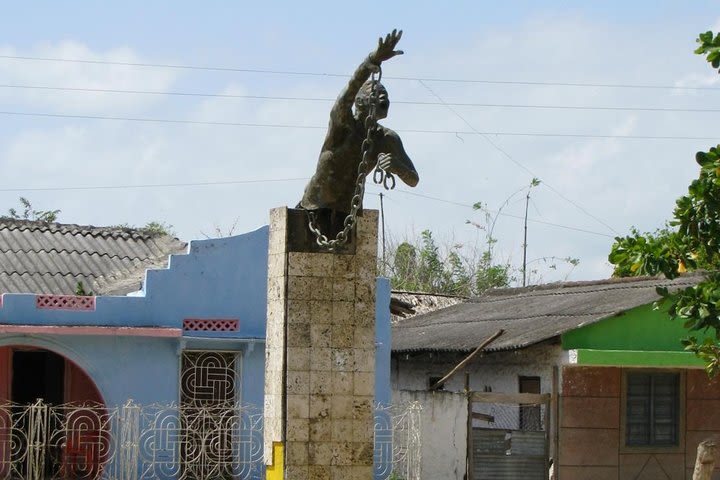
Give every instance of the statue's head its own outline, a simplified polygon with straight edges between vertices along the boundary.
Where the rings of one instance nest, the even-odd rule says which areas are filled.
[[[389,110],[389,101],[388,92],[382,84],[372,80],[368,80],[362,85],[355,98],[355,105],[356,109],[361,115],[368,114],[370,109],[370,100],[372,93],[373,86],[377,83],[378,93],[378,104],[376,108],[376,118],[379,119],[386,118]]]

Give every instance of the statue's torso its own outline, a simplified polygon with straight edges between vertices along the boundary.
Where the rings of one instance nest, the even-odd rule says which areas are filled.
[[[362,159],[362,142],[366,137],[366,133],[361,121],[352,117],[352,121],[342,125],[331,125],[322,148],[319,158],[316,171],[306,187],[300,207],[310,210],[324,208],[346,213],[350,211],[352,198],[355,192],[359,165]],[[371,171],[380,148],[379,142],[383,136],[380,131],[373,135],[375,143],[368,153],[368,159],[372,159],[365,172]]]

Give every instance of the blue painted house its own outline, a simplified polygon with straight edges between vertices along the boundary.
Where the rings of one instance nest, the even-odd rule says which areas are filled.
[[[258,479],[262,474],[262,418],[268,235],[267,226],[240,236],[193,241],[186,245],[166,235],[120,228],[100,228],[0,219],[0,397],[8,406],[0,411],[0,474],[12,472],[23,478],[42,469],[46,478],[62,478],[70,471],[82,478],[145,478],[207,478],[212,475]],[[389,402],[389,312],[390,290],[387,281],[377,280],[377,362],[376,397],[379,402]],[[27,425],[36,413],[46,426],[39,453],[32,450]],[[12,443],[16,432],[30,451],[18,454]],[[74,296],[76,288],[120,295]]]

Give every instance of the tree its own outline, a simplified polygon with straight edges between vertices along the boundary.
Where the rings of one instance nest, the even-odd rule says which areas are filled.
[[[468,254],[463,250],[463,245],[457,244],[441,249],[437,244],[430,229],[421,233],[420,238],[414,241],[405,240],[392,250],[388,273],[393,289],[462,296],[476,295],[490,288],[508,286],[512,280],[510,264],[492,264],[490,256],[485,252],[478,256],[476,250]]]
[[[397,289],[462,296],[476,296],[492,288],[507,287],[517,280],[516,274],[524,279],[521,285],[525,287],[527,276],[533,276],[537,282],[541,277],[538,267],[527,269],[530,264],[544,264],[546,268],[556,269],[559,262],[566,263],[573,268],[579,264],[578,259],[568,257],[562,258],[547,256],[526,261],[527,235],[527,213],[531,190],[541,184],[540,179],[534,178],[528,184],[523,186],[505,199],[497,211],[491,211],[484,202],[476,202],[472,209],[480,214],[480,220],[466,220],[466,224],[471,225],[484,234],[481,246],[475,245],[452,244],[441,249],[436,243],[431,231],[426,230],[422,232],[419,239],[412,241],[403,241],[394,248],[390,248],[391,253],[389,262],[381,267],[382,273],[390,277],[393,288]],[[495,247],[497,240],[494,235],[495,226],[502,211],[514,197],[523,192],[526,194],[524,235],[523,242],[523,263],[521,267],[516,267],[508,260],[498,260],[495,253]]]
[[[706,272],[704,279],[694,286],[672,292],[665,289],[657,289],[661,298],[656,304],[656,309],[666,305],[671,318],[683,320],[690,336],[682,340],[686,350],[693,352],[705,361],[708,374],[714,377],[720,370],[720,144],[704,152],[697,152],[695,159],[700,168],[698,178],[690,183],[687,194],[677,199],[672,221],[664,228],[652,233],[641,233],[634,229],[629,236],[616,238],[609,255],[609,261],[616,266],[614,274],[618,276],[651,275],[663,274],[666,278],[674,278],[688,271],[701,270]],[[720,36],[709,31],[699,35],[697,41],[700,45],[694,53],[705,55],[708,62],[715,68],[720,68]]]

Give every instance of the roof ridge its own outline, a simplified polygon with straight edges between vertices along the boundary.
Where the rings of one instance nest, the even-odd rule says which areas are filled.
[[[468,303],[492,303],[506,300],[506,297],[489,300],[487,298],[506,294],[515,293],[520,294],[527,293],[526,297],[535,296],[543,296],[572,294],[593,293],[605,290],[600,288],[588,290],[573,290],[576,288],[580,288],[588,286],[609,286],[620,285],[627,289],[638,288],[647,288],[640,282],[649,282],[653,280],[660,282],[666,282],[671,285],[690,285],[697,283],[691,279],[702,276],[701,273],[684,275],[675,279],[668,279],[664,277],[630,277],[614,279],[568,282],[560,282],[524,287],[516,287],[496,289],[486,292],[482,295],[468,299]]]
[[[14,230],[49,231],[53,233],[69,234],[97,237],[111,237],[116,238],[120,237],[147,240],[150,239],[168,237],[181,241],[171,235],[155,232],[141,228],[133,228],[121,226],[114,226],[98,227],[91,225],[70,224],[55,222],[46,222],[20,219],[16,219],[8,217],[0,216],[0,229],[6,228],[10,230]]]
[[[483,319],[482,322],[491,322],[515,320],[525,320],[541,318],[559,317],[568,318],[574,317],[595,316],[599,315],[603,318],[618,315],[621,311],[612,310],[605,312],[573,313],[553,313],[530,315],[524,315],[521,317],[507,317],[488,319]],[[421,328],[427,325],[417,325],[421,320],[421,315],[417,315],[406,320],[399,322],[395,325],[395,328]],[[443,322],[443,325],[455,325],[471,323],[476,321],[471,319],[472,320],[460,321],[449,321]],[[416,324],[412,324],[414,319]]]
[[[419,295],[450,298],[466,299],[470,297],[449,294],[439,293],[432,293],[426,292],[405,290],[391,289],[391,294],[400,294]]]

